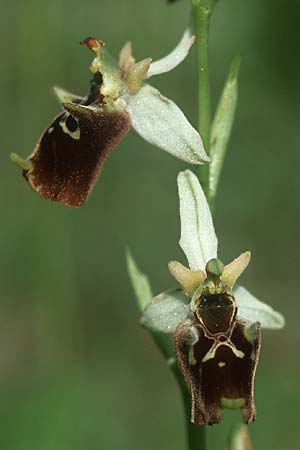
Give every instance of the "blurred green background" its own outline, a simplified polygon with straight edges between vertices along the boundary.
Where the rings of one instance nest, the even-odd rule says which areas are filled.
[[[116,56],[125,40],[132,39],[136,58],[164,56],[177,42],[188,19],[188,0],[169,5],[164,0],[93,0],[87,1],[1,0],[0,30],[1,64],[0,78],[1,94],[1,167],[0,190],[1,213],[0,296],[0,447],[6,450],[92,450],[108,449],[180,450],[185,448],[182,410],[176,385],[148,334],[138,326],[139,316],[125,269],[124,248],[128,243],[140,267],[150,276],[154,292],[158,292],[174,285],[166,269],[169,258],[185,259],[178,246],[179,226],[176,175],[186,165],[151,146],[132,133],[125,138],[107,161],[101,178],[85,207],[75,210],[42,200],[32,192],[8,157],[10,150],[26,156],[31,152],[41,132],[60,109],[50,89],[55,83],[80,94],[87,93],[90,76],[88,69],[92,54],[77,44],[90,34],[103,39]],[[299,185],[300,5],[298,0],[219,0],[211,28],[211,74],[214,105],[218,97],[232,57],[242,54],[239,107],[219,192],[215,220],[222,258],[227,262],[247,248],[252,250],[254,260],[242,280],[245,285],[286,315],[287,327],[281,332],[265,332],[256,381],[257,422],[249,426],[255,449],[294,450],[299,449],[299,342],[299,246],[300,190]],[[179,104],[193,123],[197,124],[195,50],[188,59],[172,73],[154,79],[153,84]],[[228,430],[239,418],[239,412],[226,412],[222,425],[208,429],[210,449],[225,449]]]

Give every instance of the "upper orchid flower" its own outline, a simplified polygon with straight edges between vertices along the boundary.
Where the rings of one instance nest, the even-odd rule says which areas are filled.
[[[260,350],[261,328],[278,329],[284,325],[284,319],[282,315],[257,299],[244,288],[234,284],[246,268],[250,260],[250,252],[245,252],[230,263],[224,266],[217,256],[218,243],[209,207],[197,177],[189,170],[179,173],[178,182],[180,204],[181,232],[180,245],[187,258],[190,268],[185,267],[178,262],[173,261],[169,263],[170,271],[182,288],[162,293],[151,300],[142,315],[142,324],[155,331],[174,334],[174,343],[178,362],[190,390],[192,398],[192,422],[199,424],[212,424],[220,422],[223,408],[236,408],[241,409],[244,422],[249,423],[255,419],[255,410],[253,398],[254,378]]]
[[[166,57],[155,62],[148,58],[136,63],[132,55],[130,42],[126,44],[120,53],[119,64],[110,56],[103,42],[90,37],[82,42],[97,55],[89,68],[93,74],[89,95],[83,98],[56,87],[55,92],[62,106],[63,110],[45,131],[33,152],[26,161],[12,153],[12,159],[23,169],[23,173],[33,190],[38,192],[44,198],[61,202],[69,206],[78,207],[85,202],[97,179],[105,159],[112,150],[132,126],[145,140],[158,147],[191,164],[202,164],[209,161],[198,133],[191,125],[180,109],[170,100],[162,96],[158,90],[145,83],[144,80],[158,74],[170,71],[184,60],[196,38],[187,30],[176,48]]]

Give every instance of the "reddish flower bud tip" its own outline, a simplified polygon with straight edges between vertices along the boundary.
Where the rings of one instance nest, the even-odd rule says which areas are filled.
[[[80,44],[85,46],[91,50],[97,53],[104,44],[103,42],[92,37],[89,37],[84,40],[80,42]]]

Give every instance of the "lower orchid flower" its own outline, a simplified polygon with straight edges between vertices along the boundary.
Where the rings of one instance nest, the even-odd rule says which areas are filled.
[[[102,41],[92,38],[88,38],[81,42],[96,54],[90,68],[93,75],[89,94],[85,97],[74,95],[60,88],[55,88],[55,92],[61,104],[63,110],[44,132],[31,155],[25,161],[13,152],[12,160],[22,168],[24,176],[33,190],[37,192],[44,198],[64,203],[69,206],[76,207],[83,205],[97,180],[105,159],[127,133],[131,127],[148,142],[191,164],[203,164],[210,161],[204,150],[199,133],[195,130],[175,103],[161,95],[159,91],[144,82],[152,76],[170,71],[184,60],[195,40],[189,28],[184,34],[178,46],[166,57],[154,62],[149,57],[137,63],[132,55],[131,46],[128,42],[121,51],[118,63],[111,57]]]
[[[180,289],[172,290],[162,293],[150,300],[143,313],[141,323],[152,331],[172,334],[178,363],[190,391],[192,400],[191,415],[192,422],[199,425],[220,423],[222,416],[223,408],[240,409],[245,423],[250,423],[255,419],[254,392],[254,379],[260,351],[261,339],[261,329],[281,329],[285,323],[282,315],[257,299],[243,287],[236,285],[236,281],[246,268],[250,261],[251,254],[247,251],[225,266],[218,258],[217,251],[218,243],[208,203],[197,178],[191,171],[187,170],[178,175],[178,184],[180,205],[181,231],[180,245],[186,256],[189,263],[189,269],[176,261],[169,262],[169,270],[180,285]]]

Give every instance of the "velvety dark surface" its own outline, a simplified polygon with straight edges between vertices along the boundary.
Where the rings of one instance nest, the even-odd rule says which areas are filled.
[[[177,358],[182,372],[187,383],[192,397],[192,422],[198,425],[213,425],[221,422],[223,414],[222,400],[240,399],[243,403],[237,410],[241,410],[243,421],[247,424],[253,422],[256,417],[253,394],[255,372],[259,355],[261,338],[260,327],[258,323],[252,340],[247,339],[245,333],[245,324],[241,321],[234,321],[228,331],[221,336],[214,334],[208,334],[207,328],[195,318],[194,322],[182,322],[176,329],[174,340]],[[198,336],[198,340],[192,348],[187,338],[189,326],[194,326]]]
[[[33,189],[46,199],[57,201],[72,207],[79,207],[83,205],[96,182],[106,158],[128,131],[130,126],[130,118],[127,112],[104,113],[100,111],[92,110],[71,103],[64,106],[72,115],[67,116],[63,113],[57,117],[43,135],[30,159],[33,167],[28,172],[24,172],[24,176],[29,182]],[[74,139],[70,134],[63,131],[60,124],[62,120],[70,131],[73,124],[70,119],[79,121],[74,123],[74,132],[79,128],[80,134],[79,139]]]
[[[186,262],[178,246],[179,226],[176,175],[187,166],[144,142],[131,132],[111,154],[92,194],[84,207],[74,210],[42,199],[32,192],[8,156],[12,150],[26,156],[31,152],[41,133],[60,109],[51,91],[53,84],[84,95],[90,79],[88,68],[93,55],[78,44],[89,35],[104,39],[115,56],[126,40],[131,39],[136,58],[160,57],[173,48],[188,20],[188,0],[168,4],[162,0],[89,1],[1,0],[0,29],[1,64],[0,79],[1,174],[0,181],[1,224],[0,241],[0,425],[1,447],[12,450],[100,450],[104,449],[183,450],[184,434],[180,397],[174,382],[146,332],[139,327],[137,310],[125,268],[124,247],[128,244],[142,269],[149,274],[155,294],[175,285],[167,270],[167,261],[175,259]],[[240,281],[256,295],[286,313],[287,327],[281,332],[263,331],[261,356],[256,379],[257,420],[249,427],[255,449],[298,450],[299,442],[299,303],[299,120],[299,31],[300,9],[298,0],[251,0],[219,0],[211,29],[211,72],[214,106],[220,93],[230,62],[236,54],[241,54],[240,101],[216,205],[215,221],[220,243],[220,257],[227,263],[246,249],[252,250],[252,262]],[[195,126],[197,122],[195,55],[193,50],[189,59],[169,75],[153,78],[152,84],[180,105]],[[239,412],[225,412],[223,424],[208,430],[210,448],[224,448],[230,426],[241,418]]]

